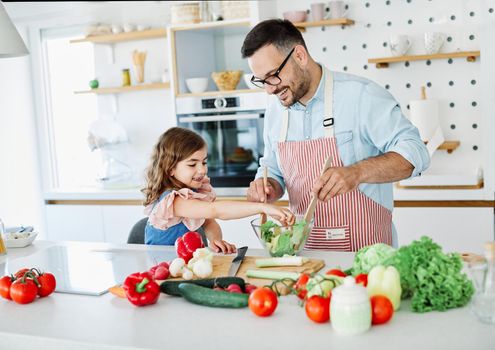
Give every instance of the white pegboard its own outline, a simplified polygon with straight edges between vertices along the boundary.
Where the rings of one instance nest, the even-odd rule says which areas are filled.
[[[440,119],[442,129],[447,140],[458,140],[462,143],[459,148],[449,155],[446,151],[436,151],[432,158],[430,171],[437,173],[470,173],[483,166],[484,157],[483,128],[481,108],[480,60],[468,63],[465,58],[446,59],[390,64],[389,68],[379,70],[372,64],[367,64],[368,58],[387,57],[392,56],[387,43],[391,34],[405,34],[411,37],[413,42],[407,54],[413,55],[424,54],[423,36],[425,32],[443,32],[449,37],[439,52],[447,52],[480,50],[479,37],[480,29],[483,19],[490,16],[495,18],[495,1],[429,0],[350,0],[345,2],[348,6],[347,17],[355,21],[354,25],[346,27],[334,26],[310,28],[303,34],[311,55],[332,70],[341,71],[366,77],[389,89],[400,104],[404,113],[408,115],[408,105],[410,100],[419,99],[421,85],[427,86],[427,97],[440,100]],[[290,10],[308,10],[314,1],[303,1],[290,0],[277,2],[277,14],[282,17],[283,12]]]

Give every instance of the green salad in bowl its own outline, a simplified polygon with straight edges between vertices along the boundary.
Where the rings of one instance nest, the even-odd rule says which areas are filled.
[[[298,217],[295,224],[291,226],[285,227],[282,226],[273,221],[269,220],[262,224],[260,218],[255,219],[250,222],[258,238],[272,257],[280,257],[286,255],[296,255],[301,252],[312,229],[313,225],[313,220],[307,225],[302,217]]]

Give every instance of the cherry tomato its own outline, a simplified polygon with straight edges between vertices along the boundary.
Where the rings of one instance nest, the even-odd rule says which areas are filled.
[[[342,277],[346,277],[347,276],[342,270],[338,269],[330,269],[324,274],[329,275],[334,275]]]
[[[392,317],[394,312],[393,306],[390,300],[386,296],[380,295],[375,295],[370,298],[372,311],[372,324],[376,325],[385,323],[389,321]]]
[[[10,291],[10,295],[13,301],[20,304],[26,304],[30,303],[35,300],[35,299],[38,294],[38,288],[33,280],[28,278],[23,278],[21,279],[17,279],[11,286]]]
[[[297,297],[300,299],[305,299],[305,298],[307,294],[306,285],[310,277],[309,274],[307,274],[303,273],[299,278],[295,284],[294,287],[297,293]]]
[[[270,316],[275,310],[278,304],[277,296],[275,292],[269,288],[264,287],[260,287],[253,291],[249,296],[248,303],[249,307],[254,314],[261,317]]]
[[[4,277],[0,278],[0,294],[3,298],[11,300],[10,293],[10,289],[12,284],[15,279],[13,277],[9,276],[2,276]]]
[[[368,280],[367,274],[362,273],[364,274],[359,274],[355,277],[355,281],[357,284],[361,283],[365,288],[367,286]]]
[[[56,280],[54,275],[48,272],[47,272],[40,274],[37,278],[37,279],[39,283],[38,294],[40,297],[44,297],[50,295],[55,290],[56,286]]]
[[[315,322],[319,323],[323,323],[329,321],[330,317],[330,298],[325,298],[318,295],[312,295],[306,302],[305,308],[308,318]]]

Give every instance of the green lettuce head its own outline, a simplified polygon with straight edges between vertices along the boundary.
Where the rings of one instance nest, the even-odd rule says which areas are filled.
[[[367,274],[372,268],[378,265],[388,265],[386,262],[396,254],[396,249],[386,244],[382,243],[378,243],[373,245],[364,247],[359,250],[356,254],[354,260],[352,270],[352,274],[355,275],[363,273]]]

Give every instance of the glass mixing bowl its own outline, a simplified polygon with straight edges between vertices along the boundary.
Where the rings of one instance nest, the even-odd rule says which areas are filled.
[[[296,216],[296,222],[293,226],[283,227],[279,225],[278,221],[268,218],[265,224],[261,225],[261,218],[259,217],[251,221],[252,228],[263,246],[272,257],[279,257],[285,255],[298,255],[303,249],[313,227],[314,222],[313,218],[306,227],[304,224],[303,216]]]

